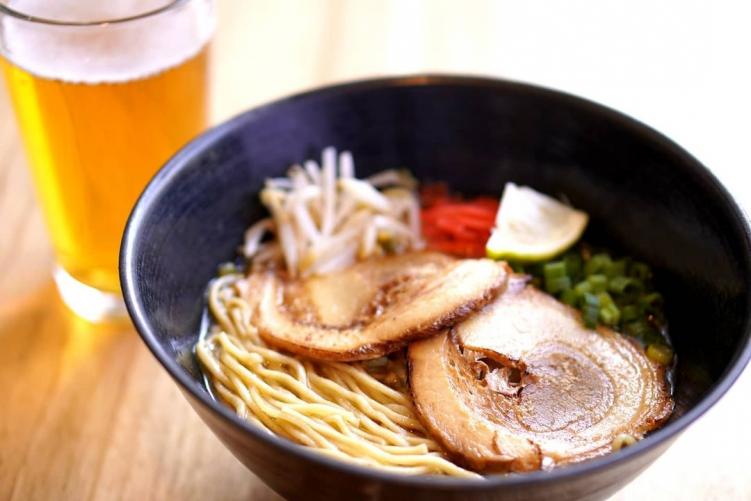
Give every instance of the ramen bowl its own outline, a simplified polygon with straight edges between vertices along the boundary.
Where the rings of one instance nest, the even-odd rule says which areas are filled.
[[[751,238],[746,217],[719,182],[697,160],[661,134],[613,110],[567,94],[513,82],[451,76],[422,76],[358,82],[315,90],[253,109],[203,134],[179,151],[149,183],[132,213],[122,242],[120,270],[125,302],[139,334],[203,420],[240,461],[283,497],[312,499],[603,499],[630,481],[660,455],[694,421],[719,400],[742,371],[750,356]],[[267,177],[282,175],[289,165],[316,156],[328,145],[353,152],[359,177],[389,167],[408,167],[420,180],[442,180],[461,193],[499,195],[505,181],[514,181],[551,194],[562,195],[591,215],[592,238],[600,238],[652,265],[666,300],[667,315],[678,362],[674,387],[676,409],[669,423],[639,442],[616,453],[550,471],[489,476],[482,480],[419,476],[407,477],[340,462],[268,433],[243,420],[210,395],[192,352],[201,327],[207,284],[216,273],[218,264],[235,258],[246,228],[264,214],[257,195]]]

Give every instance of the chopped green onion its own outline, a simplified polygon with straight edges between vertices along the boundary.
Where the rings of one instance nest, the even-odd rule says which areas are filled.
[[[591,328],[596,327],[598,321],[599,315],[599,308],[595,306],[586,305],[582,310],[582,318],[584,323],[586,327]]]
[[[560,298],[562,302],[571,306],[577,306],[578,296],[575,290],[571,288],[566,288],[562,293]]]
[[[643,314],[641,310],[638,306],[634,305],[626,305],[621,308],[621,318],[624,322],[628,322],[639,319]]]
[[[642,337],[649,331],[650,327],[646,322],[642,321],[635,321],[629,323],[625,325],[624,329],[627,334],[638,338]]]
[[[651,278],[652,274],[651,270],[649,266],[643,263],[639,262],[635,262],[631,264],[629,271],[629,276],[642,280],[647,280]]]
[[[583,298],[586,293],[592,293],[592,286],[589,282],[585,280],[575,285],[574,288],[575,291],[579,297]]]
[[[565,277],[567,275],[565,262],[561,261],[555,261],[544,264],[543,270],[544,276],[546,281],[551,280],[557,278]]]
[[[669,347],[663,344],[651,344],[647,347],[646,352],[647,356],[652,360],[662,365],[668,365],[672,362],[673,356],[673,350]]]
[[[584,272],[586,276],[603,273],[606,269],[612,265],[612,261],[610,255],[604,253],[594,255],[585,263],[584,268]]]
[[[609,326],[615,326],[620,322],[621,313],[618,307],[613,303],[611,303],[602,307],[599,312],[599,318],[602,323]]]
[[[638,339],[647,345],[655,342],[660,342],[662,339],[661,335],[650,325],[646,321],[638,320],[625,324],[624,331],[626,334]]]
[[[581,257],[577,254],[568,254],[563,258],[566,268],[566,272],[573,280],[579,277],[581,273],[582,267],[582,261]]]
[[[606,292],[601,292],[597,294],[598,300],[601,306],[604,306],[615,305],[615,304],[610,294]]]
[[[643,290],[644,286],[641,280],[620,275],[619,276],[612,277],[608,283],[608,291],[615,293],[622,294],[627,291],[634,292]]]
[[[237,267],[234,263],[230,262],[225,262],[218,266],[218,276],[224,276],[237,273],[239,272]]]
[[[587,276],[587,281],[591,284],[592,292],[596,293],[605,292],[607,288],[607,277],[603,274],[595,274]]]
[[[585,293],[583,297],[584,297],[584,304],[587,306],[599,307],[600,305],[600,301],[598,296],[594,294],[590,293]]]
[[[615,259],[607,252],[591,253],[591,248],[583,243],[554,260],[526,264],[522,267],[521,263],[512,263],[514,270],[528,273],[532,278],[531,283],[555,296],[562,302],[580,310],[583,323],[592,329],[599,323],[609,326],[637,339],[646,346],[665,344],[661,330],[665,320],[662,296],[653,290],[652,271],[648,265],[628,257]]]
[[[604,271],[605,275],[609,278],[613,278],[619,276],[625,275],[626,271],[626,259],[622,259],[617,261],[613,261]]]
[[[571,281],[569,277],[564,275],[559,277],[545,279],[545,286],[547,293],[554,294],[571,288]]]
[[[662,295],[656,292],[654,292],[640,297],[639,302],[645,309],[649,309],[651,310],[658,307],[662,304]]]

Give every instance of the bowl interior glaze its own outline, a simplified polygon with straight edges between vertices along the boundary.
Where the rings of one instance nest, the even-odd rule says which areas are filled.
[[[128,309],[142,337],[207,422],[240,459],[282,495],[297,496],[313,480],[322,486],[315,497],[395,497],[536,499],[554,495],[560,499],[605,497],[629,480],[657,456],[677,433],[714,403],[736,379],[749,357],[751,250],[747,220],[719,182],[689,154],[657,132],[614,111],[573,96],[518,83],[463,77],[426,76],[359,82],[306,93],[250,111],[203,134],[174,156],[148,185],[131,216],[121,252],[121,278]],[[234,259],[245,228],[265,213],[256,198],[265,178],[282,174],[289,165],[320,156],[321,149],[330,145],[352,151],[359,177],[391,166],[408,168],[421,180],[443,180],[462,193],[498,195],[507,180],[566,197],[593,217],[586,239],[600,241],[652,264],[665,297],[671,335],[679,360],[675,385],[677,408],[670,424],[624,452],[554,471],[471,482],[450,479],[402,478],[337,463],[280,439],[263,435],[209,397],[192,355],[202,315],[205,288],[221,262]]]

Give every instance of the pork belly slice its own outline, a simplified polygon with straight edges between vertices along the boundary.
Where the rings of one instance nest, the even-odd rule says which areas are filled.
[[[418,414],[431,432],[458,461],[477,471],[492,472],[527,471],[553,465],[579,461],[609,452],[616,437],[625,434],[640,438],[663,423],[672,411],[673,403],[665,377],[665,368],[649,359],[638,343],[609,329],[590,330],[584,327],[577,311],[532,287],[510,287],[480,311],[441,335],[414,343],[408,349],[409,381]]]
[[[457,260],[439,253],[421,252],[364,261],[342,271],[304,279],[291,279],[272,272],[263,273],[258,287],[249,288],[248,294],[258,295],[256,315],[252,321],[265,341],[271,345],[302,356],[321,360],[354,361],[377,358],[401,348],[411,341],[429,336],[462,319],[491,301],[504,287],[509,275],[507,266],[487,259]],[[249,280],[258,281],[258,276],[251,276]]]

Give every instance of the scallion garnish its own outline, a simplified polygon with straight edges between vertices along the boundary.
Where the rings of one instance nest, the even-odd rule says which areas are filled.
[[[583,323],[593,329],[598,323],[611,327],[640,340],[647,345],[658,346],[652,350],[670,349],[661,335],[659,324],[664,321],[662,296],[654,290],[652,283],[652,271],[647,264],[627,258],[613,259],[608,252],[591,253],[587,247],[583,246],[578,250],[569,252],[551,261],[524,266],[523,270],[533,276],[533,284],[556,296],[561,302],[581,310]],[[514,265],[514,270],[522,270],[518,266]]]

